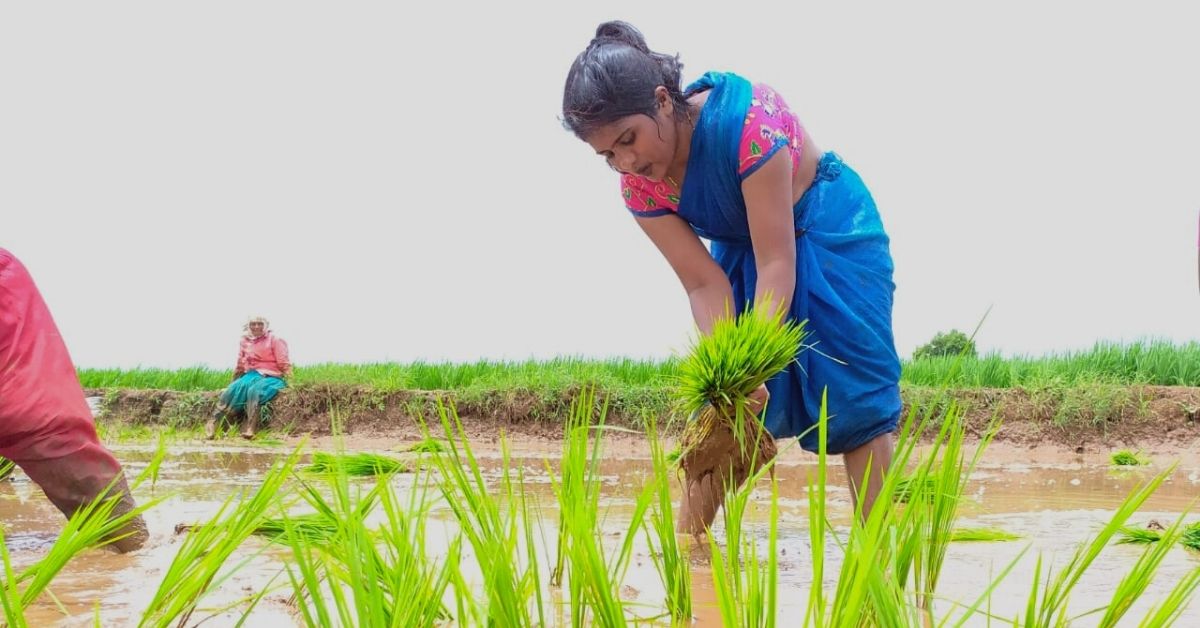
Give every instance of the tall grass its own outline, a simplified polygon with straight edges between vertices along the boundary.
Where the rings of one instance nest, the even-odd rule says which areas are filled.
[[[520,389],[555,393],[590,381],[604,391],[642,391],[648,395],[666,388],[680,366],[676,359],[593,359],[580,356],[545,360],[509,361],[378,363],[355,364],[326,363],[296,366],[292,385],[340,384],[368,387],[378,390],[479,391]],[[1158,340],[1145,340],[1131,343],[1100,342],[1088,350],[1050,353],[1042,356],[1005,357],[995,354],[965,358],[956,366],[957,357],[930,358],[903,362],[903,385],[1002,388],[1093,383],[1200,386],[1200,342],[1179,344]],[[203,367],[174,369],[146,368],[129,369],[99,368],[79,369],[80,380],[86,388],[168,389],[181,391],[219,390],[228,385],[231,371]]]

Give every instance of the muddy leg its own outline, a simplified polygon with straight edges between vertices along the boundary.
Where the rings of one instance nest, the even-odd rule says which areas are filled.
[[[880,436],[854,450],[844,453],[844,459],[852,496],[857,510],[860,499],[862,502],[862,517],[865,521],[872,509],[883,482],[883,476],[891,464],[894,447],[893,435],[889,433]],[[863,487],[863,480],[869,464],[870,470],[867,487]]]
[[[205,426],[205,438],[208,440],[215,440],[217,428],[222,421],[229,407],[223,402],[218,402],[218,404]]]
[[[244,439],[254,439],[260,420],[260,407],[257,399],[249,399],[246,404],[245,411],[245,418],[242,424],[241,435]]]

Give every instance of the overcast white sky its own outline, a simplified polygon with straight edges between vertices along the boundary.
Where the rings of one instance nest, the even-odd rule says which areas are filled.
[[[1200,168],[1200,42],[1191,19],[1166,3],[1005,2],[978,9],[961,2],[864,4],[809,2],[723,4],[594,2],[583,6],[492,3],[485,9],[453,2],[235,2],[3,3],[0,7],[0,241],[31,268],[80,366],[231,366],[244,316],[261,312],[289,342],[297,363],[545,358],[557,355],[663,357],[685,348],[692,326],[685,296],[672,272],[622,208],[614,173],[558,122],[566,69],[603,19],[623,18],[641,28],[653,49],[681,53],[687,81],[708,69],[731,70],[780,89],[820,146],[841,152],[872,188],[891,236],[896,268],[895,336],[902,355],[949,327],[969,330],[993,307],[977,341],[983,351],[1035,355],[1148,336],[1193,341],[1200,316],[1196,266]]]

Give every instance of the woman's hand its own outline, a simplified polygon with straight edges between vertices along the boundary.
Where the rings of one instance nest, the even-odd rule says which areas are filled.
[[[769,392],[765,384],[762,384],[749,395],[748,400],[748,407],[753,414],[757,416],[760,415],[763,408],[769,399]]]

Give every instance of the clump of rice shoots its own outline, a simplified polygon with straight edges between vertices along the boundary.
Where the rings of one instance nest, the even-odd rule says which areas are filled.
[[[1149,460],[1142,456],[1128,450],[1122,450],[1111,454],[1111,463],[1116,466],[1143,466],[1149,464]]]
[[[409,465],[404,461],[375,453],[336,454],[318,451],[313,453],[311,464],[305,467],[306,471],[318,473],[335,472],[340,469],[345,471],[349,476],[371,476],[410,472]]]
[[[1190,524],[1185,527],[1179,542],[1189,549],[1200,551],[1200,522],[1196,522]]]
[[[679,399],[681,409],[690,419],[683,430],[679,466],[684,472],[686,486],[679,515],[679,530],[698,536],[710,525],[724,501],[726,490],[734,490],[756,471],[775,457],[776,447],[772,437],[750,410],[750,395],[759,387],[794,361],[804,335],[803,325],[784,320],[782,311],[770,316],[752,307],[736,318],[726,317],[716,321],[710,334],[701,336],[679,366]]]
[[[1117,541],[1118,544],[1145,544],[1154,543],[1160,541],[1162,536],[1161,529],[1147,528],[1137,528],[1125,526],[1120,529],[1120,537]]]
[[[443,453],[447,451],[447,447],[444,441],[431,437],[422,440],[409,446],[405,451],[417,453]]]
[[[893,494],[893,501],[899,503],[908,503],[912,499],[914,495],[920,495],[925,497],[927,502],[932,500],[933,493],[937,485],[935,476],[923,476],[923,481],[914,476],[903,477],[897,481],[896,488]]]
[[[682,453],[681,447],[677,446],[675,448],[665,454],[665,461],[668,466],[677,467]]]
[[[1162,540],[1166,527],[1157,521],[1151,520],[1144,528],[1122,527],[1120,531],[1120,537],[1116,543],[1120,544],[1146,544],[1158,542]],[[1178,542],[1188,548],[1194,550],[1200,550],[1200,522],[1194,522],[1184,527],[1179,535]]]
[[[996,528],[983,528],[961,527],[954,529],[951,535],[951,542],[999,542],[1016,540],[1022,538],[1020,535]]]

